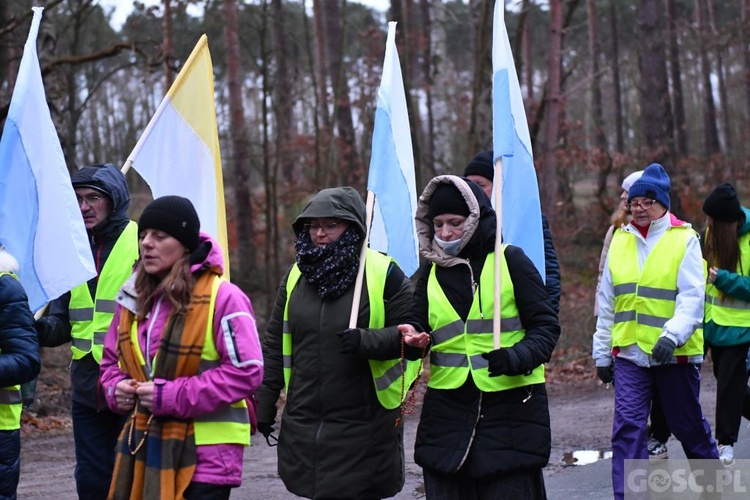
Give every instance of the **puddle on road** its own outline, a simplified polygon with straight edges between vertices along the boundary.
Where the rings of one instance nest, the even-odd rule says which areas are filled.
[[[573,466],[588,465],[604,459],[611,459],[612,455],[612,450],[576,450],[578,451],[564,452],[561,460],[565,466]]]

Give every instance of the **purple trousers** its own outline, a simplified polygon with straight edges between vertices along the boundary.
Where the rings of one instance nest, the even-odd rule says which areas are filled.
[[[617,358],[615,362],[615,407],[612,438],[612,480],[615,499],[624,499],[624,460],[629,459],[648,459],[647,444],[647,424],[654,388],[657,393],[667,422],[672,433],[681,443],[687,459],[718,459],[717,445],[712,437],[710,427],[704,416],[699,402],[700,380],[700,367],[696,364],[673,364],[648,368],[641,367],[629,361]]]

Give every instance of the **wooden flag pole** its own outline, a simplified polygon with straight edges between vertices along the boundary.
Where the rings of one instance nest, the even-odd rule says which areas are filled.
[[[366,256],[369,242],[372,215],[375,198],[374,192],[368,189],[366,203],[365,238],[361,247],[358,272],[355,283],[354,294],[349,323],[349,328],[356,328],[359,308],[360,303]]]
[[[499,349],[501,345],[501,288],[502,282],[501,278],[502,272],[502,196],[503,179],[502,157],[500,157],[496,160],[493,190],[494,201],[496,214],[496,236],[494,254],[494,297],[493,320],[493,343],[494,349]]]
[[[129,157],[121,169],[121,171],[123,174],[127,174],[131,167],[133,162],[132,161]]]

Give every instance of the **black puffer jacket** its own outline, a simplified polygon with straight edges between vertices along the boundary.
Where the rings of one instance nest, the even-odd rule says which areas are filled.
[[[400,357],[400,334],[395,325],[407,322],[412,304],[412,287],[399,268],[393,265],[387,278],[383,297],[371,298],[363,285],[357,323],[362,342],[356,355],[341,354],[341,341],[336,334],[347,329],[353,297],[354,285],[336,300],[323,300],[303,276],[289,297],[289,330],[292,336],[292,372],[281,423],[278,450],[278,471],[287,489],[294,494],[310,498],[381,498],[393,496],[402,489],[404,481],[403,427],[394,425],[400,414],[400,409],[388,410],[379,405],[367,359],[391,359]],[[285,276],[282,280],[263,341],[264,381],[258,392],[258,422],[274,423],[277,399],[284,386],[282,352],[282,325],[287,293]],[[364,205],[358,193],[351,188],[334,188],[321,191],[302,211],[293,226],[298,236],[309,217],[333,217],[346,220],[364,236]],[[386,328],[368,329],[371,300],[384,301]]]
[[[0,387],[8,387],[27,382],[36,377],[40,369],[40,355],[34,325],[33,315],[29,309],[27,296],[22,286],[14,276],[5,274],[0,277]],[[20,430],[0,431],[0,498],[14,498],[20,471]],[[17,272],[17,265],[12,257],[0,246],[0,272]]]
[[[498,392],[480,392],[470,375],[462,387],[452,390],[429,389],[426,394],[415,445],[415,460],[422,467],[445,473],[459,472],[473,478],[544,467],[548,462],[551,444],[548,404],[544,383]],[[417,224],[421,253],[430,261],[421,268],[415,294],[415,319],[429,332],[427,285],[430,266],[437,264],[436,278],[459,316],[465,320],[473,299],[472,282],[477,283],[487,255],[493,251],[495,236],[495,215],[486,197],[473,192],[481,189],[454,176],[441,176],[432,180],[420,198],[417,214]],[[514,287],[515,298],[526,337],[509,349],[514,373],[522,374],[549,360],[560,332],[557,317],[545,287],[536,269],[520,248],[508,245],[504,253]],[[447,256],[438,246],[432,247],[432,221],[426,215],[430,196],[439,182],[453,183],[463,193],[471,212],[465,224],[462,249],[457,257]]]
[[[115,166],[111,164],[85,166],[73,175],[72,182],[74,186],[93,187],[106,193],[112,201],[112,211],[109,217],[92,229],[88,230],[89,241],[97,272],[97,276],[87,282],[91,296],[95,297],[98,278],[118,238],[130,221],[127,214],[130,198],[124,174]],[[106,403],[98,383],[99,377],[99,365],[90,353],[82,358],[71,363],[71,378],[72,400],[92,408],[108,411]],[[71,326],[68,314],[71,294],[67,293],[52,301],[49,306],[49,315],[35,322],[40,344],[44,347],[55,347],[71,341]]]

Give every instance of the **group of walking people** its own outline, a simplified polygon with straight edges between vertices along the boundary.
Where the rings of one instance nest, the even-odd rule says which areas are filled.
[[[737,441],[742,415],[750,416],[744,401],[748,388],[748,348],[750,344],[750,323],[747,312],[750,307],[750,212],[741,206],[735,188],[730,184],[722,184],[711,191],[703,203],[706,225],[702,235],[670,212],[670,178],[660,164],[651,164],[644,171],[631,174],[623,183],[622,204],[616,212],[602,252],[596,307],[597,321],[593,341],[593,353],[598,377],[606,384],[614,383],[615,402],[612,438],[612,481],[615,499],[625,496],[625,459],[666,458],[666,442],[671,433],[679,440],[688,459],[720,459],[721,466],[731,466],[734,460],[733,445]],[[701,366],[708,351],[711,355],[717,387],[715,440],[699,402]]]
[[[0,311],[11,343],[1,345],[0,376],[10,390],[35,377],[40,366],[38,345],[53,347],[70,341],[76,488],[80,499],[161,498],[222,499],[241,483],[244,450],[255,427],[270,440],[278,424],[278,473],[290,493],[311,498],[385,498],[400,492],[405,480],[403,429],[408,391],[420,377],[424,360],[429,355],[430,375],[417,433],[415,460],[424,470],[426,495],[429,499],[480,498],[545,498],[542,470],[549,460],[551,440],[544,370],[559,337],[560,269],[545,222],[546,283],[521,248],[503,244],[499,270],[495,268],[495,213],[485,190],[465,176],[443,175],[431,180],[419,199],[416,219],[422,266],[410,280],[391,257],[368,249],[366,211],[361,195],[351,187],[326,188],[311,197],[294,222],[296,262],[283,277],[261,346],[252,305],[244,292],[225,279],[222,252],[215,240],[200,231],[200,221],[190,201],[177,195],[158,198],[145,207],[137,223],[127,217],[129,197],[123,174],[112,164],[84,166],[71,179],[89,237],[98,276],[50,303],[48,315],[34,321],[15,277],[0,275],[0,299],[9,298]],[[0,483],[0,497],[14,498],[17,484],[20,406],[13,406],[14,451],[0,439],[0,453],[15,452],[15,461]],[[470,161],[466,175],[479,176],[492,186],[494,157],[486,151]],[[501,347],[494,349],[492,319],[496,297],[501,300]],[[26,363],[10,380],[4,377],[11,355]],[[285,393],[280,423],[276,416],[281,390]],[[501,290],[495,290],[494,272],[501,273]]]

